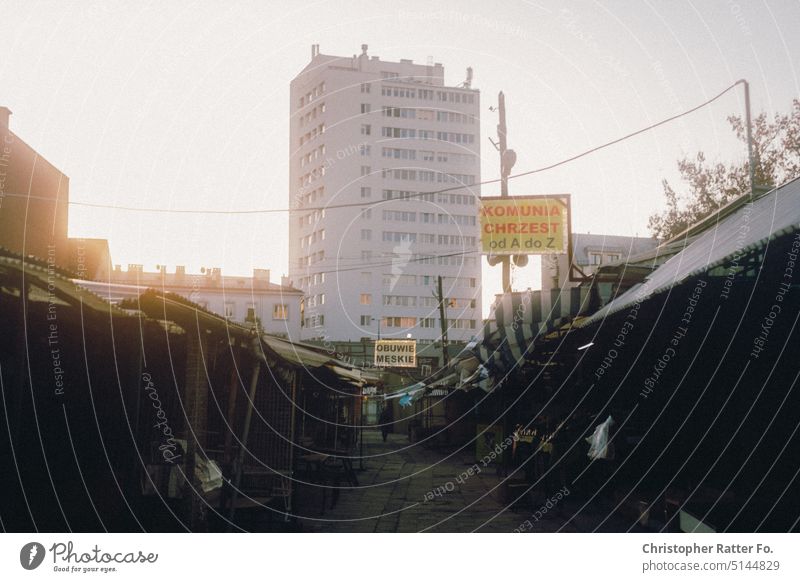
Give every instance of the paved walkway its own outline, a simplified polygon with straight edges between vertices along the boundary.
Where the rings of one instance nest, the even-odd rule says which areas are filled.
[[[459,483],[455,479],[475,464],[474,454],[468,449],[447,458],[449,453],[410,444],[405,435],[389,435],[388,443],[383,443],[378,432],[369,430],[365,435],[365,470],[358,473],[359,487],[343,489],[335,507],[319,516],[319,492],[307,491],[299,495],[297,511],[309,517],[300,520],[301,531],[322,532],[418,532],[422,531],[445,532],[512,532],[520,528],[533,532],[625,531],[628,527],[614,516],[606,520],[607,512],[584,510],[570,521],[564,515],[572,515],[582,505],[567,496],[538,520],[533,518],[536,503],[517,509],[507,508],[501,501],[500,480],[491,466]],[[438,487],[442,495],[431,495]]]

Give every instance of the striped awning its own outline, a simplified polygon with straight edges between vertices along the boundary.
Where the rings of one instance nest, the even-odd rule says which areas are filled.
[[[467,390],[476,387],[489,391],[496,387],[507,373],[532,358],[534,346],[548,335],[571,321],[586,308],[590,291],[588,287],[576,287],[564,289],[556,289],[546,292],[539,291],[511,292],[498,297],[494,307],[493,318],[487,321],[483,330],[483,337],[473,341],[454,359],[452,364],[458,372],[457,388]]]

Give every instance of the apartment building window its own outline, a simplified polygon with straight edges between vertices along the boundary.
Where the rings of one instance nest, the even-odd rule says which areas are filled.
[[[318,297],[318,301],[320,305],[324,305],[325,303],[325,295],[324,293],[320,293]]]
[[[416,242],[417,238],[417,233],[402,232],[388,231],[383,231],[383,242],[394,242],[398,243],[405,242]]]
[[[371,198],[371,188],[369,187],[361,187],[360,191],[362,199],[367,198]]]
[[[391,210],[384,210],[382,213],[382,217],[384,221],[416,222],[416,213],[412,212]]]
[[[360,109],[360,110],[362,114],[366,114],[370,113],[371,109],[371,105],[367,103],[362,103]]]
[[[608,254],[607,256],[607,260],[610,262],[615,262],[619,260],[620,259],[620,255],[618,254]]]
[[[360,304],[363,305],[371,305],[372,303],[372,295],[368,293],[364,293],[360,294]]]
[[[366,209],[362,209],[360,216],[363,219],[370,219],[372,216],[372,210],[368,208]]]
[[[371,87],[370,83],[361,83],[360,88],[360,92],[369,94],[371,91]]]
[[[417,284],[417,279],[416,275],[410,274],[395,275],[389,274],[384,274],[383,277],[382,284],[386,287],[392,287],[397,285],[412,286]]]
[[[383,322],[383,326],[388,328],[392,327],[405,328],[411,328],[416,326],[416,317],[384,317],[382,321]]]
[[[420,321],[420,327],[425,328],[434,328],[435,326],[435,318],[422,318]]]
[[[236,317],[236,308],[235,303],[231,302],[225,302],[224,307],[224,317],[227,319],[232,319]]]
[[[361,253],[361,260],[364,261],[368,261],[372,259],[372,251],[370,250],[362,250]]]
[[[371,154],[371,146],[366,144],[362,144],[358,146],[359,152],[360,156],[370,156]]]
[[[423,150],[420,152],[423,161],[434,161],[434,152],[432,151]]]
[[[360,325],[363,326],[370,326],[372,322],[372,316],[368,315],[361,315],[360,318]]]
[[[386,295],[383,296],[383,297],[383,305],[386,306],[415,307],[416,307],[417,303],[417,296]]]
[[[591,264],[594,265],[600,265],[602,260],[602,255],[599,253],[590,253],[589,255]]]
[[[371,125],[369,124],[361,124],[361,135],[365,135],[367,136],[371,135]]]
[[[371,239],[371,233],[372,233],[371,229],[361,229],[361,240],[364,241],[370,241]]]
[[[371,167],[369,166],[361,166],[361,176],[363,177],[368,176],[371,172]]]

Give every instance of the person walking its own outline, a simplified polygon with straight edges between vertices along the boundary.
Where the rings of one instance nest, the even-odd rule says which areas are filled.
[[[383,442],[386,442],[388,434],[391,430],[392,416],[390,407],[388,405],[383,408],[379,417],[379,421],[380,429],[382,434]]]

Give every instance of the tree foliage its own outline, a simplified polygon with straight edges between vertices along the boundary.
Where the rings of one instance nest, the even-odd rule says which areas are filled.
[[[650,216],[648,226],[653,235],[662,240],[667,240],[677,235],[696,222],[706,217],[735,198],[749,191],[749,167],[747,159],[729,164],[709,162],[703,152],[699,152],[692,158],[687,157],[678,161],[678,168],[687,191],[680,195],[666,179],[662,181],[666,205],[665,211]],[[765,112],[760,114],[753,120],[753,143],[756,160],[755,173],[755,183],[759,186],[775,186],[800,176],[800,100],[794,99],[790,113],[776,115],[770,120]],[[746,146],[746,122],[739,116],[730,116],[728,120],[737,138]]]

